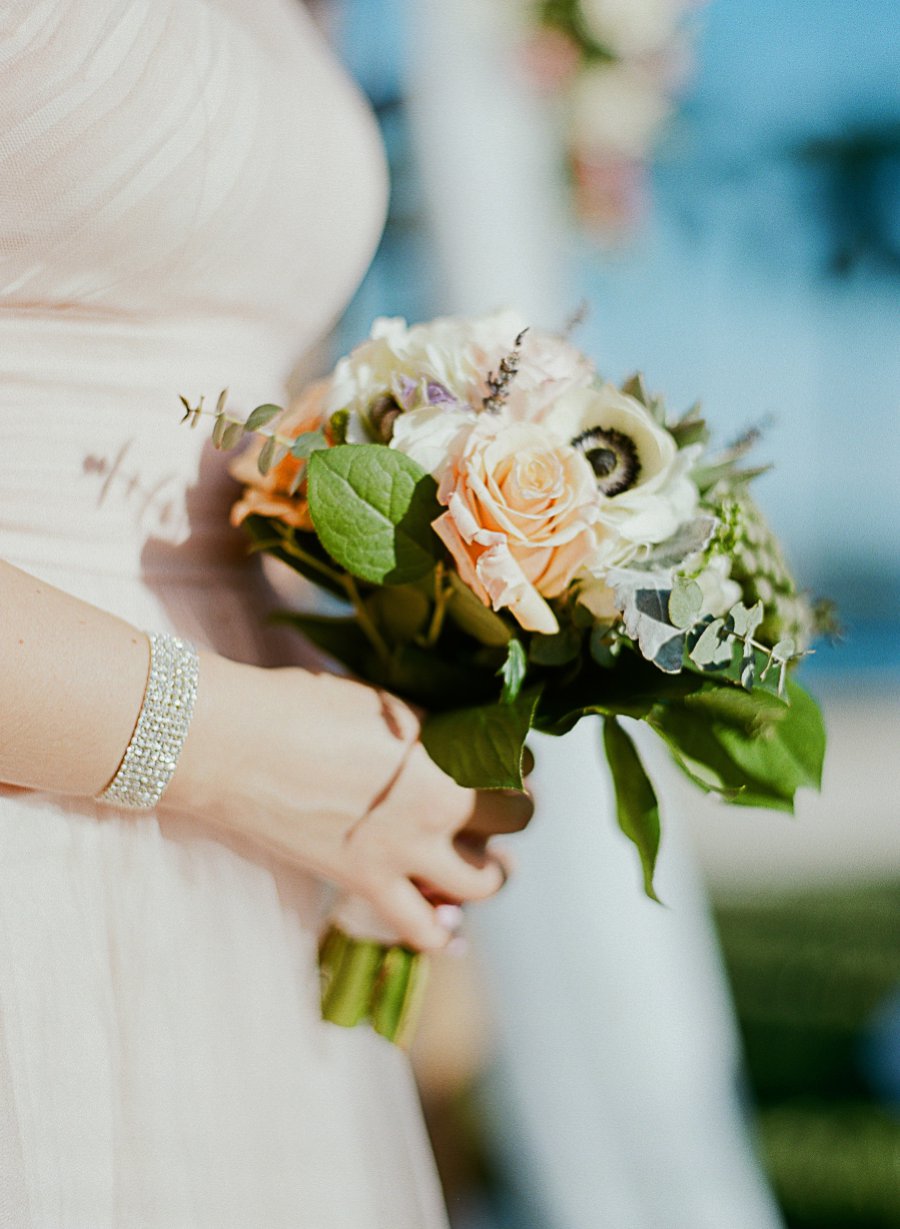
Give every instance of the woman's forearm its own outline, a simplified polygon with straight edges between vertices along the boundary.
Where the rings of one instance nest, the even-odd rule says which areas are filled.
[[[83,796],[96,795],[108,784],[117,769],[135,725],[144,694],[149,664],[149,646],[145,635],[127,623],[0,560],[0,781],[8,784]]]

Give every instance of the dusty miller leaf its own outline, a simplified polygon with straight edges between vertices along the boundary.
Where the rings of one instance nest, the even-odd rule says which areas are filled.
[[[672,584],[671,573],[622,568],[610,570],[606,581],[614,590],[617,606],[621,611],[627,634],[637,643],[642,655],[667,673],[676,673],[682,668],[684,641],[684,632],[669,621],[668,607]]]
[[[681,526],[672,537],[652,547],[646,561],[648,565],[654,568],[678,568],[686,559],[704,549],[712,536],[717,524],[716,518],[702,514]]]

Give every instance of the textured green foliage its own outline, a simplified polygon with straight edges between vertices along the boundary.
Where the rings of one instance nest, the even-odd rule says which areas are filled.
[[[308,466],[308,494],[310,511],[319,539],[334,560],[354,576],[374,584],[405,584],[425,576],[434,566],[440,545],[430,526],[442,510],[436,500],[436,483],[415,461],[382,445],[346,445],[312,453]]]
[[[622,831],[635,844],[640,856],[646,894],[653,899],[658,899],[653,886],[653,878],[660,840],[660,821],[658,804],[655,793],[631,738],[613,716],[607,716],[603,725],[604,748],[610,769],[615,792],[617,820]]]
[[[539,697],[537,689],[522,692],[511,702],[478,706],[431,715],[425,720],[422,730],[422,742],[431,758],[460,785],[471,788],[523,788],[522,769],[524,747]]]
[[[826,732],[816,703],[797,683],[787,682],[788,702],[776,711],[769,702],[763,711],[756,696],[749,697],[746,709],[732,697],[735,708],[699,701],[696,695],[679,703],[656,704],[647,717],[649,724],[666,741],[680,766],[688,768],[693,779],[705,782],[709,789],[726,792],[739,804],[792,811],[798,787],[820,788]]]

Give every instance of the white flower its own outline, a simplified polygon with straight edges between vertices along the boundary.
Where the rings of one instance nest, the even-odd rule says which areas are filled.
[[[730,578],[731,559],[724,555],[714,555],[703,570],[696,574],[692,574],[692,560],[687,560],[681,570],[699,585],[702,593],[702,605],[699,618],[709,614],[715,617],[722,617],[743,597],[740,585]]]
[[[662,49],[676,32],[684,4],[674,0],[579,0],[584,23],[590,35],[602,46],[623,58],[649,55]]]
[[[459,456],[477,419],[475,412],[469,409],[435,406],[401,414],[395,421],[390,446],[415,460],[438,481]]]
[[[672,435],[659,425],[643,404],[607,383],[598,389],[579,390],[566,394],[544,415],[542,422],[557,438],[582,450],[594,469],[601,495],[601,519],[622,541],[621,545],[608,538],[600,547],[608,556],[634,554],[640,548],[665,541],[696,512],[700,497],[688,474],[701,449],[697,446],[679,451]]]
[[[326,409],[328,414],[348,409],[347,438],[352,443],[391,438],[373,422],[373,405],[376,416],[386,409],[380,398],[393,398],[392,427],[396,428],[398,414],[430,407],[479,410],[490,393],[487,376],[498,370],[501,360],[513,350],[517,336],[526,330],[519,352],[519,370],[509,385],[507,409],[515,418],[533,417],[551,400],[571,388],[588,385],[594,374],[590,361],[566,340],[528,328],[528,323],[515,311],[505,310],[478,317],[442,317],[410,327],[402,318],[377,318],[368,339],[335,365]]]
[[[642,161],[650,152],[659,130],[671,111],[671,104],[659,79],[643,66],[628,62],[597,64],[581,73],[573,85],[570,97],[572,137],[575,146],[584,149],[587,155],[617,156]]]

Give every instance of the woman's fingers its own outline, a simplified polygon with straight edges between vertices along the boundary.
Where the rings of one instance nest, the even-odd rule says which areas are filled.
[[[486,849],[483,854],[462,855],[460,851],[449,844],[442,849],[433,851],[427,865],[414,877],[430,895],[457,902],[473,901],[486,899],[495,894],[504,884],[507,873],[502,860]]]
[[[466,833],[488,837],[492,835],[509,834],[523,830],[531,820],[534,812],[534,801],[528,792],[505,791],[480,791],[476,796],[475,808],[461,831]]]
[[[373,902],[378,912],[396,932],[399,939],[418,951],[434,951],[445,948],[454,931],[442,922],[442,916],[436,908],[430,904],[409,880],[399,878]]]

